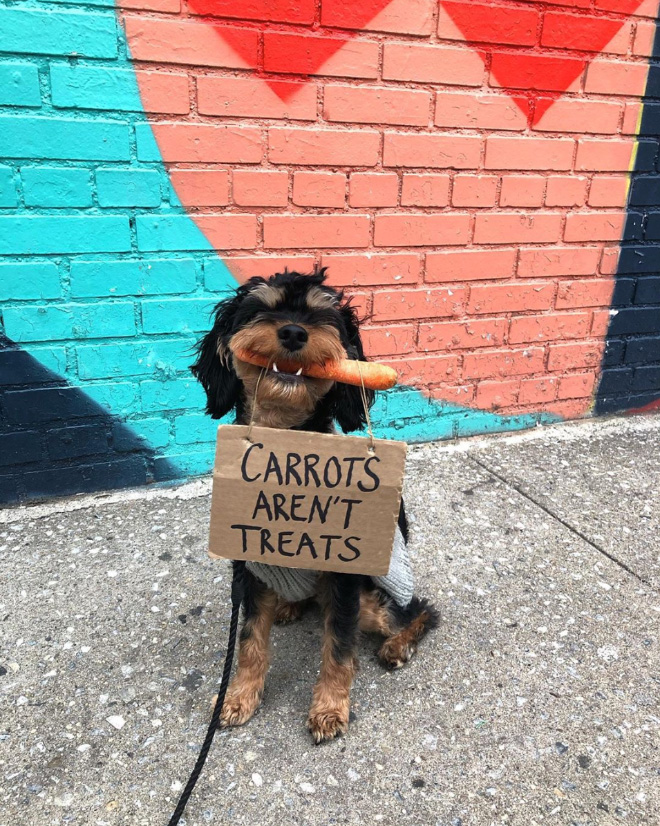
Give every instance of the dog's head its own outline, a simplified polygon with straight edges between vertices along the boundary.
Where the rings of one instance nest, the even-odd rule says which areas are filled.
[[[365,415],[360,389],[328,380],[311,378],[290,369],[292,364],[303,370],[308,366],[342,358],[365,360],[356,312],[341,293],[325,284],[325,268],[316,268],[312,274],[306,275],[286,271],[268,278],[252,278],[236,290],[234,295],[215,307],[213,328],[197,345],[197,359],[191,369],[206,390],[208,414],[217,419],[234,409],[245,412],[248,418],[257,410],[260,423],[286,428],[303,426],[320,407],[348,433],[365,425]],[[234,353],[242,350],[252,352],[269,360],[271,367],[265,370],[240,360]],[[374,393],[367,391],[368,404],[373,404]],[[290,372],[278,368],[278,359]]]

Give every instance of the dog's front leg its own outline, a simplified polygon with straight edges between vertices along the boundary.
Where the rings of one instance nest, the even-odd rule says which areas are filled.
[[[245,594],[244,603],[245,621],[241,631],[237,672],[228,689],[221,716],[221,725],[226,726],[234,726],[241,725],[250,719],[259,705],[263,692],[266,674],[269,666],[269,639],[277,604],[277,595],[246,570]]]
[[[357,661],[355,652],[360,603],[361,577],[352,575],[331,573],[325,576],[322,581],[320,596],[325,609],[325,621],[320,674],[314,689],[308,724],[312,737],[317,744],[345,733],[348,726],[350,706],[350,689],[357,666]]]

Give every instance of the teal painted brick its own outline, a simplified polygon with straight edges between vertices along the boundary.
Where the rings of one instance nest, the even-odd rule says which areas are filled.
[[[143,329],[145,333],[175,333],[198,332],[210,329],[210,315],[215,304],[216,298],[195,298],[193,299],[180,299],[148,300],[142,301],[142,311]]]
[[[71,315],[66,306],[50,305],[46,306],[38,306],[6,307],[3,312],[5,331],[8,337],[16,342],[29,341],[44,341],[68,339],[72,337],[72,324]]]
[[[0,216],[0,254],[13,255],[45,254],[62,253],[120,252],[130,250],[130,237],[128,216],[45,216],[23,215],[21,216]]]
[[[159,172],[155,170],[137,169],[114,170],[110,169],[99,169],[96,173],[98,203],[102,207],[149,207],[158,206],[161,202],[161,180]]]
[[[370,415],[373,421],[379,421],[384,419],[386,415],[387,405],[387,398],[388,394],[385,392],[378,392],[375,397],[375,401],[370,411]]]
[[[435,418],[429,418],[425,420],[395,424],[379,428],[376,434],[379,438],[384,438],[398,440],[404,439],[410,442],[422,442],[440,439],[452,439],[455,419],[452,415]]]
[[[62,4],[71,5],[75,5],[95,7],[114,7],[116,0],[72,0],[47,0],[41,0],[42,3]]]
[[[11,115],[0,117],[0,158],[32,158],[42,160],[82,160],[121,161],[130,159],[128,125],[124,122],[90,118],[86,120],[52,117]]]
[[[421,416],[431,412],[429,401],[416,390],[403,390],[391,392],[387,394],[386,403],[386,414],[388,419],[394,419]]]
[[[206,401],[204,392],[200,384],[194,380],[177,379],[165,382],[157,381],[147,381],[141,382],[142,408],[145,412],[184,409],[190,408],[200,410],[204,408]]]
[[[22,167],[21,172],[24,196],[26,206],[36,206],[62,208],[86,207],[92,205],[91,173],[88,169],[69,167]]]
[[[85,13],[60,10],[54,11],[33,9],[0,7],[0,52],[5,52],[86,57],[97,58],[110,58],[117,56],[117,30],[115,14]]]
[[[197,444],[201,443],[214,444],[217,432],[218,422],[203,414],[193,414],[180,416],[175,419],[175,440],[177,444]]]
[[[45,367],[50,370],[58,376],[65,376],[67,371],[67,353],[64,347],[55,346],[47,347],[31,347],[29,353]]]
[[[112,383],[85,384],[81,389],[102,407],[116,416],[126,417],[139,411],[139,388],[134,384],[128,382],[120,383],[114,382]]]
[[[51,299],[61,297],[60,275],[57,265],[53,262],[49,262],[11,263],[0,262],[0,301],[9,300]]]
[[[138,341],[80,346],[77,349],[78,373],[82,379],[105,378],[135,375],[151,375],[161,378],[172,378],[178,373],[186,372],[193,361],[193,339],[176,339],[172,340]]]
[[[140,97],[137,90],[134,70],[100,66],[52,64],[50,68],[53,106],[64,108],[99,109],[115,111],[140,111],[142,107]]]
[[[500,416],[488,412],[476,410],[467,410],[457,417],[458,437],[525,429],[533,427],[538,423],[539,416],[533,414],[513,416]],[[548,421],[559,421],[559,417],[550,416]]]
[[[135,332],[134,305],[130,302],[119,302],[115,303],[79,304],[9,307],[3,311],[6,335],[17,342],[32,341],[50,341],[54,340],[132,336]]]
[[[161,161],[160,151],[149,123],[135,123],[135,130],[137,153],[138,160],[143,161]]]
[[[12,207],[16,206],[18,202],[14,180],[13,170],[9,167],[0,167],[0,207]]]
[[[70,304],[73,322],[73,334],[75,338],[88,338],[105,337],[109,338],[131,336],[135,334],[135,321],[134,306],[132,302],[118,302],[83,305]]]
[[[188,250],[208,250],[212,246],[188,215],[137,215],[136,222],[138,248],[143,251]]]
[[[41,95],[39,83],[38,69],[35,65],[26,63],[1,63],[0,68],[0,105],[35,107],[41,107]],[[2,18],[0,13],[0,26]]]
[[[159,448],[165,448],[170,442],[170,424],[167,419],[159,418],[151,418],[147,419],[128,419],[125,426],[118,424],[113,427],[113,447],[118,451],[135,450],[141,443],[144,447]],[[126,434],[126,426],[133,431],[135,438],[132,438]]]
[[[204,260],[203,264],[204,282],[206,289],[212,292],[228,292],[234,289],[238,286],[236,280],[223,260],[218,255],[214,258]]]
[[[196,286],[195,261],[191,258],[145,258],[137,260],[107,261],[103,260],[97,261],[85,260],[72,262],[70,274],[71,293],[73,297],[186,293],[194,290]]]

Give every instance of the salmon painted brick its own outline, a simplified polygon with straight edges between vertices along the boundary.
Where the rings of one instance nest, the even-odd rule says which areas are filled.
[[[345,292],[360,316],[368,356],[397,366],[403,386],[374,409],[380,434],[411,440],[532,426],[547,419],[660,404],[660,293],[656,255],[660,237],[660,97],[656,47],[659,0],[117,0],[82,0],[78,2],[0,3],[0,283],[9,285],[2,313],[7,335],[77,392],[101,405],[113,421],[88,440],[102,452],[90,458],[78,444],[86,469],[69,475],[77,480],[106,479],[105,464],[138,465],[145,482],[210,470],[214,425],[203,418],[203,391],[188,374],[190,348],[215,305],[251,277],[327,266],[328,283]],[[49,467],[50,424],[29,438],[37,464]],[[0,487],[21,490],[29,474],[12,468]]]

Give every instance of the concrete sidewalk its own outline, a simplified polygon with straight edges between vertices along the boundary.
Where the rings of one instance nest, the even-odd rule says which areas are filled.
[[[385,674],[374,660],[375,640],[361,641],[361,668],[353,692],[354,721],[346,738],[314,748],[304,726],[319,657],[320,627],[318,613],[273,633],[274,655],[263,707],[246,727],[218,735],[186,816],[187,826],[210,824],[420,824],[434,826],[659,824],[660,820],[660,417],[556,426],[526,435],[412,448],[406,489],[419,593],[434,598],[443,620],[408,668]],[[95,826],[164,826],[198,753],[222,665],[228,625],[228,564],[207,560],[208,482],[168,491],[131,492],[3,512],[0,533],[2,649],[0,656],[0,824],[30,826],[68,823]]]

